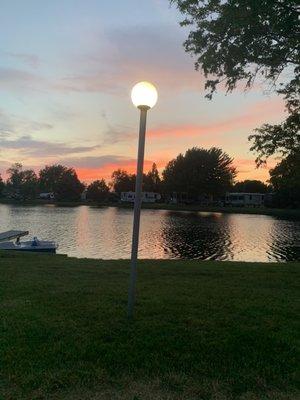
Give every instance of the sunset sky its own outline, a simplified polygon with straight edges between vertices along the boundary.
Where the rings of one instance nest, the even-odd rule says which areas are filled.
[[[37,170],[46,164],[60,163],[75,167],[80,178],[86,182],[103,177],[109,180],[112,171],[118,167],[134,172],[137,144],[138,111],[133,107],[130,98],[130,90],[135,83],[141,80],[148,80],[156,85],[159,95],[158,103],[149,114],[145,156],[145,171],[155,162],[161,171],[169,160],[193,146],[208,148],[212,146],[220,147],[234,158],[239,173],[238,179],[268,179],[268,169],[255,169],[255,155],[250,152],[247,138],[253,129],[265,122],[273,123],[281,120],[284,114],[283,104],[278,96],[263,92],[263,87],[258,85],[246,94],[241,88],[227,96],[221,88],[212,101],[205,100],[203,86],[204,80],[200,72],[195,72],[191,56],[184,52],[182,44],[188,33],[178,25],[181,17],[174,7],[170,8],[168,0],[130,0],[122,1],[76,0],[53,0],[49,1],[31,0],[1,0],[0,25],[0,171],[5,177],[5,171],[13,162],[20,162],[25,166]],[[269,166],[274,166],[274,160],[270,160]]]

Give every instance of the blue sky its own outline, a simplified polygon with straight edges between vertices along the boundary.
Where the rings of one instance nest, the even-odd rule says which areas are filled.
[[[258,85],[250,92],[244,93],[241,88],[227,96],[221,89],[211,102],[204,98],[203,84],[204,79],[200,72],[195,72],[191,56],[185,53],[182,44],[188,32],[179,26],[180,16],[175,8],[169,6],[168,0],[154,0],[98,1],[94,0],[10,1],[2,0],[0,18],[0,171],[2,175],[10,164],[17,161],[36,169],[44,165],[59,162],[75,167],[81,178],[87,181],[102,177],[108,179],[113,169],[120,167],[133,171],[135,166],[138,113],[131,103],[129,95],[132,85],[141,80],[148,80],[156,84],[159,94],[158,105],[150,112],[145,157],[146,170],[155,160],[161,170],[171,158],[193,146],[217,146],[222,148],[234,158],[239,171],[239,179],[253,178],[268,179],[267,170],[256,170],[254,163],[255,156],[250,153],[247,137],[253,129],[265,122],[275,122],[281,120],[284,106],[278,96],[262,94],[262,87]]]

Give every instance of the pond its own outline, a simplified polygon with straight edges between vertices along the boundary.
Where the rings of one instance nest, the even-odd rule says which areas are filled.
[[[300,260],[300,221],[285,220],[270,216],[260,215],[232,214],[154,210],[142,210],[139,258],[163,258],[167,259],[180,258],[207,260],[264,261],[285,261]],[[68,256],[110,259],[130,258],[133,211],[129,209],[110,207],[99,208],[86,206],[73,207],[5,205],[0,204],[0,231],[12,229],[20,229],[29,230],[31,235],[46,240],[55,240],[59,245],[58,253],[68,254]]]

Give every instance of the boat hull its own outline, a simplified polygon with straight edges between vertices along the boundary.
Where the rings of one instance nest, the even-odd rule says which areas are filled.
[[[16,251],[21,252],[53,253],[56,253],[57,246],[54,242],[44,241],[38,241],[37,243],[33,244],[35,242],[31,241],[25,241],[27,242],[22,242],[18,244],[17,243],[9,242],[4,242],[0,243],[0,250]]]
[[[14,248],[8,249],[1,249],[0,247],[0,250],[19,251],[17,252],[29,252],[46,253],[56,253],[56,248],[22,248],[23,249],[19,248],[12,249]]]

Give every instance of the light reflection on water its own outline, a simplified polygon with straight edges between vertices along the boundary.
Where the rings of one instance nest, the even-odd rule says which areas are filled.
[[[300,222],[279,219],[271,216],[238,214],[205,213],[201,212],[180,212],[157,210],[142,210],[139,258],[194,258],[204,260],[277,261],[300,260]],[[0,205],[0,231],[11,229],[24,229],[29,230],[31,234],[43,239],[54,240],[58,242],[59,248],[58,252],[78,257],[86,257],[110,259],[129,258],[130,254],[133,210],[110,207],[111,208],[96,208],[85,206],[71,208],[47,206],[26,206]]]

